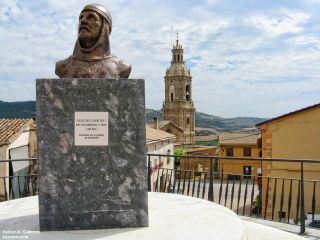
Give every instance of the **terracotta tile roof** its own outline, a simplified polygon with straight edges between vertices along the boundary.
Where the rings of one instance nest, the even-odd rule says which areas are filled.
[[[146,126],[146,138],[147,144],[153,142],[161,141],[162,140],[174,139],[177,137],[174,135],[161,130],[152,128],[147,125]]]
[[[258,139],[261,138],[261,134],[255,133],[220,133],[219,136],[219,144],[222,145],[246,145],[244,144],[251,145],[256,144],[258,143]]]
[[[0,145],[6,143],[10,143],[13,138],[20,132],[30,124],[28,123],[32,123],[34,121],[31,119],[6,119],[2,118],[4,119],[0,119]]]
[[[170,123],[172,121],[165,120],[167,121],[161,121],[159,124],[159,128],[160,128]]]
[[[320,103],[317,104],[303,108],[292,112],[290,112],[286,114],[270,119],[260,123],[256,124],[256,127],[258,127],[270,122],[284,118],[288,116],[289,116],[302,112],[310,110],[317,108],[319,108],[320,107]]]
[[[183,132],[183,129],[179,126],[173,122],[171,121],[165,120],[167,121],[163,121],[159,123],[159,129],[161,129],[165,127],[167,125],[171,125],[178,129],[179,130]]]

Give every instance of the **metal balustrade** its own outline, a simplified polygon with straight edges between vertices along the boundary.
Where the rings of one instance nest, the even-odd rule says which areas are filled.
[[[23,158],[25,159],[20,159],[0,160],[0,172],[3,174],[0,174],[0,201],[10,200],[30,196],[36,195],[38,193],[37,184],[37,174],[31,173],[31,166],[36,163],[37,159],[35,158]],[[22,162],[27,163],[22,166],[25,171],[21,172],[21,165],[18,172],[13,173],[12,167],[12,163],[20,163]],[[2,173],[6,172],[6,174]]]
[[[318,217],[320,213],[320,204],[319,200],[320,188],[320,179],[304,179],[304,167],[316,164],[320,164],[320,161],[307,159],[281,159],[259,158],[243,158],[208,156],[182,156],[155,154],[147,154],[148,172],[148,191],[164,192],[175,194],[181,194],[193,197],[205,199],[222,205],[230,209],[239,215],[253,217],[292,224],[300,225],[300,232],[302,235],[305,231],[306,217],[308,214],[308,226],[320,228],[320,220]],[[269,176],[262,171],[260,175],[250,174],[241,174],[232,172],[214,171],[214,162],[218,162],[218,167],[221,160],[244,160],[257,161],[262,164],[269,162],[277,162],[288,163],[295,166],[299,165],[299,178],[288,178],[280,176]],[[37,186],[37,173],[32,173],[31,168],[29,172],[23,175],[14,173],[9,171],[10,175],[0,174],[0,201],[4,201],[29,196],[37,195],[38,191]],[[153,158],[173,159],[177,157],[188,160],[193,158],[208,161],[209,169],[201,171],[195,170],[186,164],[186,169],[169,169],[162,166],[152,167]],[[30,166],[36,163],[36,158],[30,159],[22,159],[0,160],[0,171],[3,163],[8,167],[10,164],[22,161],[29,162]],[[309,200],[306,208],[305,203],[306,195]],[[304,191],[306,187],[309,191]]]
[[[320,170],[319,173],[319,179],[304,179],[304,166],[307,164],[320,164],[320,161],[307,159],[286,159],[252,158],[221,157],[213,156],[181,156],[154,154],[148,154],[148,167],[150,168],[153,157],[162,158],[180,158],[187,162],[191,159],[206,159],[210,166],[208,171],[200,171],[192,169],[188,164],[184,164],[185,169],[173,169],[159,168],[157,172],[156,181],[152,183],[153,177],[149,176],[149,181],[148,186],[150,191],[164,192],[185,195],[205,199],[220,204],[232,210],[239,215],[261,218],[267,220],[276,221],[300,225],[300,234],[305,233],[306,213],[310,213],[311,222],[310,227],[320,227],[320,219],[316,219],[316,208],[318,203],[318,212],[320,215],[320,203],[317,202],[317,197],[320,193],[319,180],[320,182]],[[218,167],[221,160],[234,160],[257,161],[262,164],[268,162],[276,162],[287,163],[290,165],[298,164],[299,178],[287,178],[279,176],[269,176],[263,172],[263,167],[261,174],[257,175],[240,174],[232,172],[214,171],[213,165],[213,161],[218,161]],[[305,208],[305,199],[306,195],[310,199],[309,208]],[[305,192],[305,185],[312,191]],[[170,181],[166,181],[168,173],[170,176]]]

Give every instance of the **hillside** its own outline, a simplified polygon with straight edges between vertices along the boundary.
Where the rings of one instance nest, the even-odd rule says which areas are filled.
[[[214,116],[199,112],[196,112],[196,127],[207,128],[213,128],[219,131],[235,131],[248,130],[255,129],[255,125],[268,119],[265,118],[247,117],[225,118]]]
[[[255,129],[255,124],[266,120],[268,119],[263,118],[247,117],[225,118],[220,117],[207,114],[206,113],[196,112],[196,119],[197,135],[207,135],[211,132],[212,133],[224,131],[248,131]],[[31,118],[35,117],[36,105],[35,101],[17,102],[6,102],[0,101],[0,118]],[[157,116],[160,121],[162,120],[162,112],[158,110],[146,109],[146,120],[148,123],[152,121],[154,116]]]
[[[0,101],[0,118],[34,118],[36,114],[36,103],[35,101],[15,102],[6,102]]]
[[[196,122],[197,132],[208,131],[210,128],[212,133],[216,131],[218,132],[225,131],[247,131],[254,130],[257,123],[267,120],[266,118],[247,117],[225,118],[220,117],[200,112],[196,112]],[[159,120],[162,121],[162,113],[163,112],[151,109],[146,109],[146,120],[148,123],[152,121],[154,116],[158,116]]]

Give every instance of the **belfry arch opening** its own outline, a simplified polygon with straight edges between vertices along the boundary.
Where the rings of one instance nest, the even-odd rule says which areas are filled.
[[[174,87],[175,86],[171,85],[169,87],[169,97],[170,101],[174,101]]]
[[[186,100],[189,101],[191,99],[190,94],[190,85],[186,85]]]

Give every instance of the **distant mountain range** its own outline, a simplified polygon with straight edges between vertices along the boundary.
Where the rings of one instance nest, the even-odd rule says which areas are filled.
[[[268,119],[267,118],[245,117],[228,118],[224,118],[200,112],[196,112],[196,128],[209,128],[214,129],[218,132],[225,131],[251,131],[256,129],[255,125]],[[153,116],[157,116],[160,121],[162,120],[162,113],[163,112],[151,109],[146,109],[146,120],[148,123],[153,121]]]
[[[0,118],[34,118],[36,114],[36,102],[34,101],[14,102],[6,102],[0,101]]]
[[[210,128],[220,132],[221,131],[242,131],[251,130],[255,128],[255,124],[267,120],[266,118],[244,117],[228,118],[224,118],[203,113],[199,112],[196,112],[196,127],[201,128]],[[36,101],[14,102],[6,102],[0,101],[0,118],[34,118],[36,114]],[[154,116],[157,116],[160,121],[162,120],[162,112],[157,110],[150,109],[146,109],[146,120],[148,123],[152,121]]]

